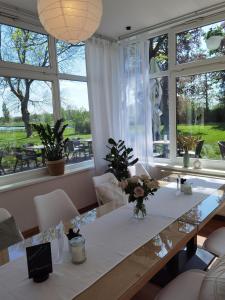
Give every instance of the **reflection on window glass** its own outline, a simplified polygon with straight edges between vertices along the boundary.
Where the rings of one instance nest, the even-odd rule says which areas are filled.
[[[63,41],[57,41],[56,46],[57,53],[58,67],[60,73],[65,73],[73,75],[84,76],[86,76],[86,71],[85,52],[85,45],[84,43],[80,43],[76,44],[77,45],[67,43]]]
[[[88,100],[87,83],[85,82],[81,82],[65,80],[60,80],[60,88],[61,110],[61,116],[64,118],[65,122],[69,125],[65,132],[65,136],[69,138],[69,141],[66,150],[67,161],[70,163],[78,162],[91,159],[93,157],[92,148],[92,142],[90,120],[90,116]]]
[[[31,124],[43,122],[52,124],[53,122],[52,100],[51,83],[46,81],[42,81],[27,79],[0,77],[0,82],[0,174],[2,175],[30,169],[43,166],[44,162],[42,149],[40,140],[36,132],[33,132]]]
[[[0,48],[0,59],[4,61],[12,62],[22,64],[26,64],[43,67],[49,67],[49,58],[48,39],[47,35],[42,34],[34,32],[24,29],[6,25],[0,24],[1,45]]]
[[[152,119],[153,141],[153,156],[158,157],[169,158],[169,147],[170,143],[169,138],[169,120],[168,97],[168,77],[162,77],[160,78],[155,78],[150,80],[150,93],[152,108]]]
[[[196,28],[186,31],[177,34],[177,63],[180,64],[214,57],[223,56],[225,53],[225,22],[219,22],[213,24],[201,27]]]
[[[150,39],[149,42],[149,55],[150,69],[150,73],[155,73],[160,71],[164,71],[168,69],[168,35],[166,34],[164,35],[158,36]]]
[[[201,147],[196,147],[190,153],[192,157],[198,157],[210,159],[220,159],[224,156],[225,152],[218,142],[225,142],[225,71],[220,71],[218,72],[213,72],[177,78],[177,134],[186,135],[191,135],[198,137],[199,141],[203,141]],[[178,144],[177,155],[179,156],[183,156],[183,150],[179,148]]]

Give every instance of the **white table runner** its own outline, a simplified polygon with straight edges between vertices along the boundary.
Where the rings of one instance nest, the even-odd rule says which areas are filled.
[[[184,193],[180,193],[178,196],[176,192],[177,183],[173,182],[162,188],[157,191],[153,197],[150,197],[149,201],[145,202],[148,211],[155,215],[159,215],[164,216],[171,217],[176,219],[180,217],[202,201],[204,199],[211,195],[223,185],[225,181],[221,179],[202,177],[184,176],[188,183],[192,184],[193,195],[185,195]]]
[[[82,226],[81,230],[86,239],[87,261],[81,265],[73,265],[67,257],[62,264],[54,265],[54,272],[47,281],[41,284],[36,284],[27,279],[27,274],[26,259],[23,258],[5,265],[0,268],[0,299],[8,300],[15,299],[21,300],[28,299],[36,300],[43,299],[66,300],[71,299],[86,289],[137,249],[150,240],[168,226],[175,220],[220,187],[224,182],[220,180],[196,178],[192,178],[194,192],[192,196],[176,196],[176,184],[171,183],[166,187],[160,189],[150,201],[146,202],[148,211],[148,214],[144,220],[137,220],[132,217],[133,206],[131,204],[120,208],[98,219],[94,222],[88,225]]]

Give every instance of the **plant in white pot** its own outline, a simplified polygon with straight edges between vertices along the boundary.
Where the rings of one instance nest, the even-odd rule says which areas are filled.
[[[207,33],[206,32],[204,36],[206,44],[206,45],[209,51],[211,51],[215,50],[219,48],[222,40],[223,40],[224,36],[223,26],[218,26],[214,28],[210,28],[208,32]]]
[[[64,149],[65,145],[68,140],[63,138],[63,134],[68,124],[63,125],[63,119],[58,119],[55,123],[53,127],[52,127],[48,124],[45,125],[41,123],[39,124],[31,124],[34,129],[38,134],[43,145],[45,150],[45,156],[47,160],[46,163],[48,170],[49,174],[55,176],[64,174],[64,164],[65,166],[64,157]]]

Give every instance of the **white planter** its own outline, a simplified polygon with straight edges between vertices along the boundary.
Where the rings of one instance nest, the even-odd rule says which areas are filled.
[[[208,39],[206,39],[206,45],[209,51],[210,50],[214,50],[218,49],[220,45],[223,38],[223,36],[217,36],[219,35],[215,36],[217,35],[213,36],[212,36]]]

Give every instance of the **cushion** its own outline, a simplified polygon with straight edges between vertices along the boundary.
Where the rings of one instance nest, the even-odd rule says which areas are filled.
[[[11,217],[5,220],[0,223],[0,250],[2,250],[22,240],[22,236],[17,226],[13,216],[11,216]]]
[[[208,271],[206,276],[203,281],[200,291],[199,300],[224,300],[225,298],[225,257],[219,259],[218,260],[212,268]]]
[[[201,285],[206,274],[206,272],[199,270],[191,270],[183,273],[179,275],[173,280],[164,288],[160,291],[155,300],[198,300],[199,298],[199,294],[201,286]]]
[[[223,227],[216,230],[211,234],[209,236],[204,243],[203,246],[206,250],[220,257],[224,256],[225,254],[225,227]]]
[[[103,183],[98,185],[96,188],[96,190],[99,196],[101,201],[103,204],[111,201],[115,201],[122,202],[126,201],[128,197],[127,196],[122,190],[119,186],[113,183],[107,182],[108,183]]]

